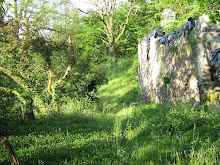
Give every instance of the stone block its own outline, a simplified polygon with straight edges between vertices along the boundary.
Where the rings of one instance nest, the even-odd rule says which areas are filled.
[[[159,37],[163,37],[165,34],[165,32],[155,29],[154,28],[153,32],[152,32],[150,37],[153,36],[155,38]]]

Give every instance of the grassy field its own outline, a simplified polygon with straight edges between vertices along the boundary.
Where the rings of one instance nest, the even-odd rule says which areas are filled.
[[[175,110],[172,106],[167,106],[151,103],[147,104],[143,103],[134,105],[130,104],[135,101],[135,97],[140,94],[136,87],[137,78],[128,78],[134,74],[133,68],[136,64],[132,62],[121,61],[121,64],[115,67],[120,67],[122,71],[115,75],[109,75],[109,81],[108,85],[102,86],[99,91],[99,98],[103,99],[103,103],[92,103],[85,99],[69,99],[66,104],[61,105],[61,113],[50,113],[47,117],[36,113],[36,120],[25,125],[15,124],[9,125],[5,134],[13,146],[18,156],[21,165],[36,165],[43,164],[47,165],[82,164],[116,164],[140,165],[151,164],[179,164],[183,165],[187,164],[198,165],[205,164],[216,165],[220,164],[220,105],[216,104],[209,108],[206,104],[196,105],[194,101],[178,104]],[[0,164],[5,165],[10,164],[10,160],[7,152],[3,145],[0,145]],[[126,87],[127,92],[123,93]],[[129,83],[132,79],[132,84]]]
[[[120,107],[99,110],[98,106],[93,109],[85,109],[80,111],[74,109],[58,114],[52,114],[47,117],[41,117],[31,124],[25,125],[19,125],[10,128],[10,135],[8,138],[17,152],[21,164],[109,164],[203,164],[219,164],[219,150],[220,146],[219,133],[219,114],[215,110],[206,112],[203,107],[198,108],[192,105],[180,106],[177,113],[171,108],[158,105],[152,103],[148,105],[142,104],[134,106]],[[0,164],[10,164],[8,154],[3,146],[1,146]]]

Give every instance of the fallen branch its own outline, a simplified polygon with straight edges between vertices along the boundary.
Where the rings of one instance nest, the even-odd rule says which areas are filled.
[[[8,150],[11,161],[11,165],[20,165],[18,159],[18,158],[12,146],[9,142],[6,137],[0,137],[0,143],[4,143],[3,144],[6,148]]]

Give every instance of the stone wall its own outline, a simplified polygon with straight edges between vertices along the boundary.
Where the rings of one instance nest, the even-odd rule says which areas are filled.
[[[163,32],[155,30],[138,42],[138,54],[139,70],[138,77],[142,93],[146,98],[147,101],[153,101],[159,103],[167,103],[179,100],[186,100],[193,98],[198,102],[200,101],[206,85],[211,81],[209,60],[210,60],[211,53],[220,47],[220,23],[215,24],[211,24],[208,16],[206,14],[195,20],[191,18],[179,28],[173,32],[167,35]],[[165,78],[169,80],[165,83]]]

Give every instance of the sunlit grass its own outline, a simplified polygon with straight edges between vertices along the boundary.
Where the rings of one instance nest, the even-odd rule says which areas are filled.
[[[136,81],[132,65],[129,67],[131,63],[122,60],[120,65],[114,68],[114,74],[109,75],[110,80],[108,85],[103,86],[99,91],[100,99],[104,100],[104,107],[102,102],[95,103],[90,101],[86,98],[63,98],[63,104],[59,106],[61,110],[58,114],[48,110],[48,116],[43,116],[39,113],[34,121],[27,124],[20,124],[8,126],[5,136],[7,136],[14,148],[22,165],[57,164],[61,165],[78,164],[107,164],[111,165],[126,164],[130,165],[161,164],[173,164],[186,165],[205,164],[216,165],[220,164],[220,112],[220,105],[216,104],[210,106],[205,103],[199,105],[192,102],[177,104],[175,108],[168,106],[151,103],[147,105],[144,103],[133,105],[129,105],[139,93],[136,87]],[[10,160],[7,152],[3,145],[0,145],[0,164],[5,165],[10,164]],[[119,68],[124,71],[116,72]],[[106,105],[111,103],[111,107]]]
[[[136,58],[134,59],[120,59],[116,65],[110,67],[109,70],[109,75],[108,73],[109,80],[108,84],[104,85],[98,90],[99,97],[107,106],[107,104],[116,105],[125,103],[126,104],[133,102],[135,97],[140,96],[140,89],[137,78],[137,60]]]
[[[71,164],[81,164],[84,162],[92,164],[99,164],[103,162],[118,162],[117,153],[117,147],[115,138],[112,132],[113,120],[108,118],[104,118],[101,113],[91,113],[85,114],[83,110],[83,113],[74,111],[70,114],[63,111],[62,114],[52,114],[46,118],[42,117],[38,119],[33,123],[29,125],[25,125],[17,126],[15,131],[15,135],[12,135],[8,138],[17,152],[21,164],[65,164],[64,162]],[[4,164],[9,164],[9,158],[7,155],[7,153],[1,145],[1,151],[3,151],[3,155],[1,155],[0,162]]]
[[[207,109],[202,105],[195,106],[189,103],[178,105],[178,113],[171,107],[151,103],[148,105],[143,104],[129,106],[120,106],[111,108],[107,107],[92,109],[80,110],[76,108],[63,109],[60,114],[51,114],[46,117],[41,116],[32,123],[25,125],[18,125],[8,128],[10,129],[8,137],[18,155],[21,164],[132,164],[193,164],[219,164],[219,150],[220,146],[219,133],[220,124],[219,119],[219,113]],[[0,164],[9,164],[9,159],[7,151],[1,146]]]

